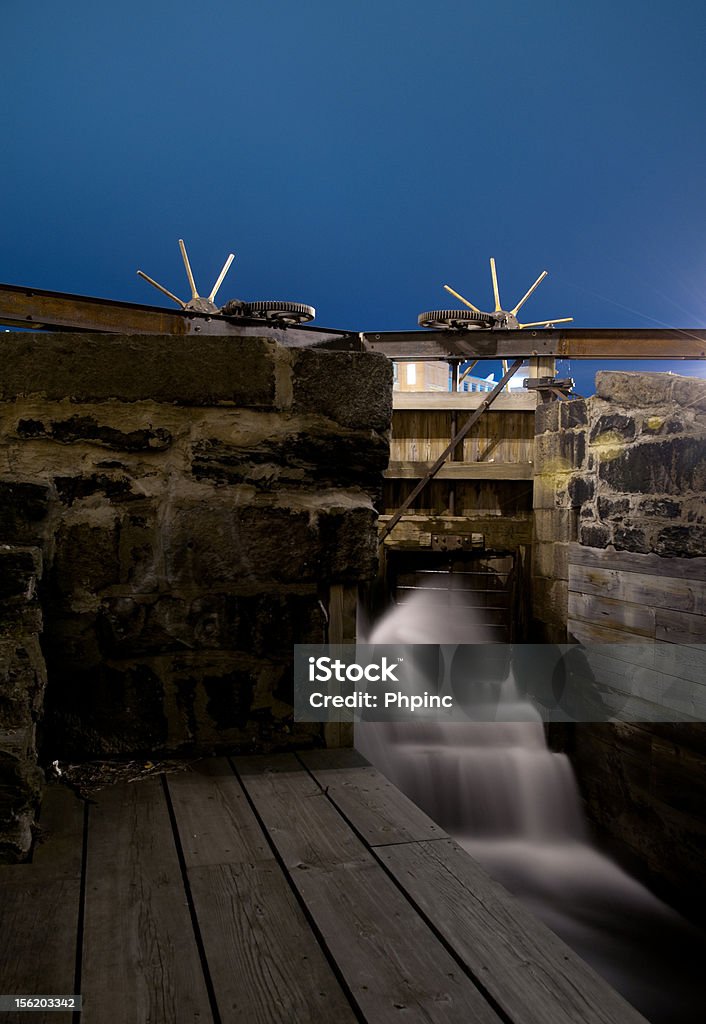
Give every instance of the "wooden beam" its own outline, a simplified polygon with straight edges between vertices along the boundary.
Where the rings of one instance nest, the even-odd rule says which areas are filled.
[[[472,415],[467,419],[463,426],[452,439],[444,451],[406,498],[402,505],[394,514],[381,533],[379,539],[380,544],[384,542],[385,538],[392,530],[427,484],[436,474],[456,447],[464,438],[482,415],[491,405],[499,395],[507,383],[522,364],[522,359],[517,359],[505,373],[492,391],[486,395],[482,402]]]
[[[469,411],[478,407],[488,392],[409,392],[393,391],[393,411]],[[503,392],[494,403],[492,412],[523,412],[534,413],[538,404],[538,397],[536,391]]]
[[[532,463],[449,462],[438,470],[435,476],[440,479],[463,480],[493,479],[498,480],[533,480],[534,468]],[[383,475],[388,479],[418,479],[428,472],[432,464],[431,462],[397,461],[390,463]]]
[[[670,577],[700,581],[706,580],[706,557],[684,558],[666,558],[653,553],[645,554],[622,551],[617,551],[611,547],[606,549],[590,548],[575,542],[569,548],[569,564],[621,570],[625,572],[647,573],[662,577]]]

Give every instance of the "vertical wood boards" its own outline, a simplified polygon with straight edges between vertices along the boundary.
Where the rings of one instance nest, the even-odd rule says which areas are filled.
[[[402,1015],[408,1021],[498,1024],[498,1017],[446,949],[441,945],[367,849],[350,830],[326,796],[294,756],[283,755],[275,759],[235,759],[237,769],[293,881],[341,971],[364,1017],[375,1024],[400,1021]]]
[[[153,1024],[210,1024],[213,1019],[161,780],[155,778],[110,788],[98,793],[97,806],[90,809],[86,882],[82,980],[83,998],[82,1024],[134,1024],[138,1021]]]
[[[399,831],[396,843],[390,833],[382,844],[370,822],[371,817],[390,795],[389,811],[381,816],[394,820],[399,802],[376,770],[357,767],[344,771],[346,763],[354,764],[354,755],[329,759],[325,753],[300,755],[329,797],[363,836],[371,835],[377,857],[432,924],[459,955],[502,1011],[516,1024],[646,1024],[643,1017],[630,1006],[556,936],[526,910],[449,837],[428,841],[421,838],[425,822],[421,821]],[[410,841],[410,831],[419,835],[421,841]],[[372,790],[376,795],[373,807],[367,796]],[[348,789],[361,791],[357,799]],[[375,791],[375,776],[382,784]]]
[[[459,447],[460,461],[471,462],[493,460],[506,463],[524,463],[532,461],[534,456],[534,412],[488,410],[477,422]],[[450,411],[422,410],[395,410],[393,414],[390,460],[394,462],[434,461],[442,454],[452,436]],[[470,415],[470,411],[456,412],[460,424]]]
[[[192,773],[171,776],[168,783],[187,869],[187,874],[221,1019],[225,1022],[242,1020],[252,1024],[271,1024],[274,1020],[283,1024],[329,1024],[332,1020],[347,1024],[356,1018],[303,913],[227,760],[220,758],[202,761]]]
[[[447,833],[354,750],[334,751],[302,751],[298,756],[348,820],[352,822],[367,844],[374,846],[396,843],[448,838]]]

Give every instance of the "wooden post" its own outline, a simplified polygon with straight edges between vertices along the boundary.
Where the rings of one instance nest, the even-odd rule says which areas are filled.
[[[358,597],[357,585],[332,584],[329,591],[328,612],[328,641],[330,645],[354,645],[356,641],[356,621]],[[330,722],[324,725],[324,737],[327,748],[353,747],[353,723]]]

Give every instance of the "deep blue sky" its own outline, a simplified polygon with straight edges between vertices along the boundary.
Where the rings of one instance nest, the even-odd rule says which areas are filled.
[[[523,310],[526,320],[573,314],[577,327],[706,326],[706,133],[704,127],[706,16],[699,0],[593,0],[591,4],[554,0],[437,0],[433,3],[396,0],[264,0],[259,3],[129,0],[113,3],[3,0],[0,208],[0,281],[148,303],[163,300],[134,274],[138,267],[188,298],[176,238],[185,237],[201,293],[207,293],[228,251],[237,257],[219,297],[293,299],[317,306],[317,325],[367,330],[414,328],[418,311],[449,306],[445,281],[485,309],[493,305],[487,257],[496,256],[504,305],[513,305],[543,268],[551,274]],[[592,375],[570,366],[584,393],[592,391]]]

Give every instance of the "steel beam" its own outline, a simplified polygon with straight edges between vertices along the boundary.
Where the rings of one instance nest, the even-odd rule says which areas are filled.
[[[250,336],[270,337],[288,347],[319,347],[380,352],[392,360],[523,359],[535,357],[608,360],[617,359],[706,359],[706,329],[622,329],[432,330],[362,333],[301,325],[291,326],[216,314],[207,314],[49,291],[0,283],[0,324],[37,330],[61,330],[131,334]]]
[[[450,330],[365,333],[361,335],[365,349],[384,353],[392,360],[447,360],[451,358],[474,359],[507,359],[541,357],[580,359],[706,359],[706,330],[668,329],[571,329],[506,330]]]
[[[192,311],[174,310],[140,304],[49,291],[4,284],[0,284],[0,324],[37,330],[150,335],[254,336],[270,337],[288,347],[333,347],[346,350],[361,348],[360,334],[312,327],[288,326],[214,314],[204,314]]]

